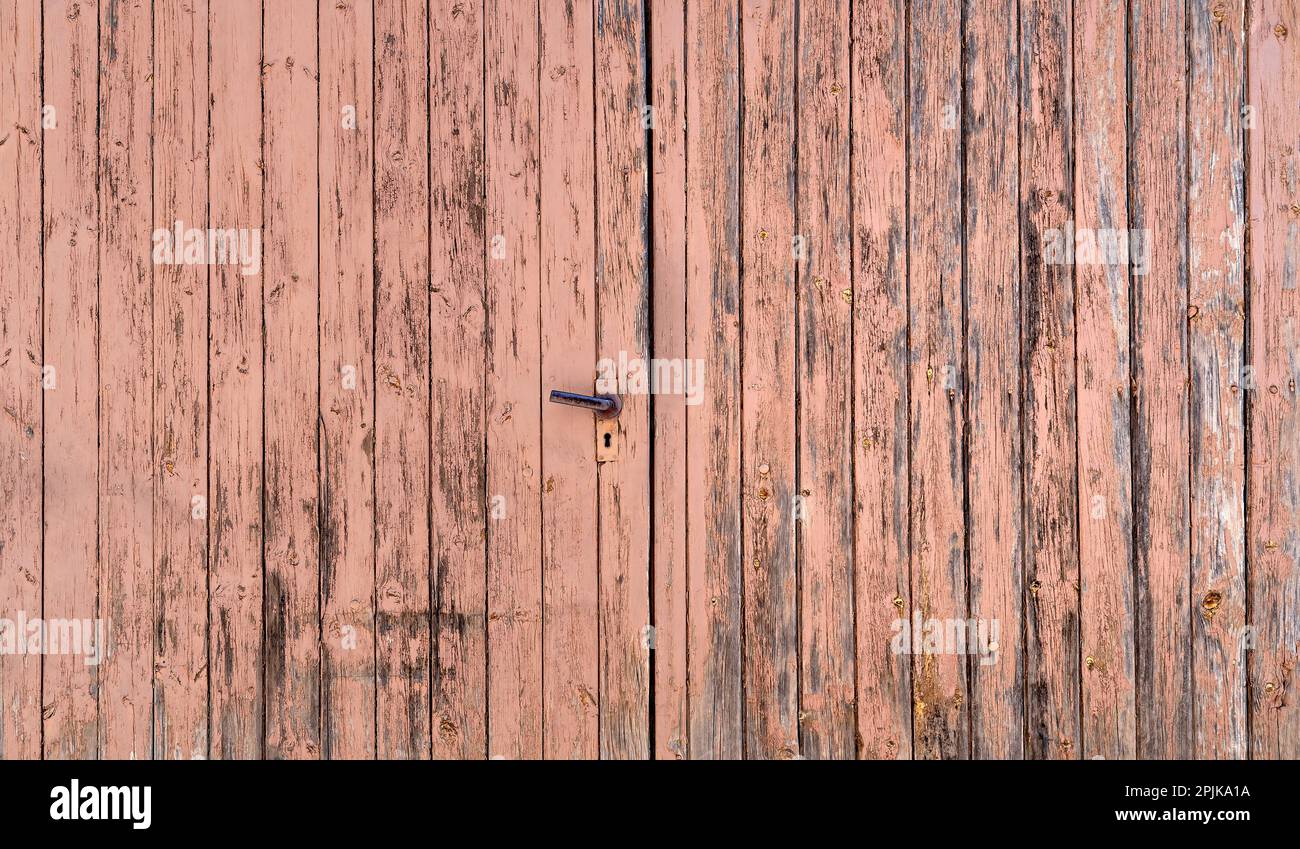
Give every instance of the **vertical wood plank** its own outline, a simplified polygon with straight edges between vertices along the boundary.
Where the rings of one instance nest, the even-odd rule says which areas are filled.
[[[707,367],[699,373],[700,392],[689,401],[685,395],[660,395],[654,398],[652,442],[653,466],[652,490],[654,673],[654,758],[683,760],[689,753],[687,589],[688,466],[686,434],[688,407],[698,405],[712,376]],[[686,342],[687,253],[686,116],[688,73],[686,51],[685,4],[678,1],[648,3],[648,45],[652,112],[651,174],[653,357],[688,361]]]
[[[742,5],[742,43],[741,233],[742,469],[746,757],[789,759],[799,754],[799,687],[798,580],[795,558],[796,532],[794,517],[803,502],[796,503],[795,416],[795,299],[794,227],[796,210],[794,32],[793,6],[778,1],[749,0]]]
[[[1188,472],[1186,218],[1186,104],[1184,4],[1171,0],[1134,0],[1130,6],[1131,115],[1130,124],[1130,225],[1141,231],[1146,254],[1133,263],[1132,298],[1135,396],[1133,430],[1133,470],[1136,576],[1138,592],[1136,671],[1139,710],[1138,755],[1145,758],[1178,758],[1191,756],[1192,689],[1190,648]]]
[[[650,278],[647,263],[648,211],[647,135],[641,120],[646,99],[646,25],[642,0],[604,0],[595,6],[595,61],[596,241],[597,352],[602,361],[641,362],[641,376],[649,379],[659,372],[644,372],[649,363]],[[650,756],[650,586],[651,458],[650,398],[629,382],[618,421],[619,459],[599,467],[599,656],[600,754],[603,759],[644,759]],[[637,376],[623,372],[624,381]]]
[[[208,535],[207,520],[208,450],[208,267],[155,264],[154,268],[153,355],[155,462],[154,529],[156,636],[153,705],[155,758],[208,758]],[[155,57],[153,76],[153,227],[168,229],[179,219],[189,226],[208,228],[208,2],[155,0],[153,26]]]
[[[966,620],[967,608],[963,505],[964,379],[960,373],[963,354],[961,126],[962,94],[959,4],[945,0],[919,0],[910,7],[910,65],[909,252],[911,486],[911,615],[923,620]],[[912,634],[915,756],[922,758],[963,758],[969,755],[968,689],[965,656],[932,652]]]
[[[1075,435],[1066,424],[1075,418],[1075,340],[1072,260],[1068,251],[1073,239],[1071,17],[1060,4],[1025,1],[1021,8],[1021,49],[1024,83],[1021,93],[1021,146],[1024,151],[1020,195],[1022,212],[1023,340],[1025,551],[1024,575],[1027,753],[1034,758],[1079,758],[1079,585]]]
[[[851,759],[855,757],[854,586],[853,512],[846,508],[853,503],[853,300],[850,175],[849,6],[847,2],[799,4],[797,57],[798,175],[796,233],[802,240],[797,251],[799,331],[797,338],[798,452],[800,511],[792,515],[800,529],[798,552],[800,645],[799,720],[802,753],[811,759]]]
[[[0,297],[0,444],[0,547],[5,559],[0,575],[0,598],[4,598],[8,617],[41,615],[43,412],[41,373],[43,358],[42,309],[42,224],[41,37],[41,6],[23,0],[0,1],[0,48],[11,60],[0,73],[0,247],[12,261]],[[0,759],[36,759],[41,757],[41,657],[17,652],[0,655]]]
[[[1299,256],[1294,234],[1296,210],[1300,205],[1300,142],[1294,109],[1300,94],[1300,5],[1293,0],[1256,0],[1249,7],[1248,81],[1247,100],[1254,112],[1249,134],[1250,287],[1249,291],[1251,384],[1249,389],[1250,467],[1248,478],[1248,533],[1250,610],[1253,650],[1250,657],[1250,753],[1258,759],[1293,759],[1300,756],[1300,705],[1295,697],[1295,671],[1300,653],[1300,619],[1293,601],[1300,596],[1300,495],[1294,483],[1300,473],[1300,409],[1295,391],[1300,364],[1299,306],[1295,270]]]
[[[248,276],[238,265],[218,264],[209,269],[209,530],[211,543],[210,588],[211,752],[213,757],[247,759],[262,756],[264,727],[262,643],[263,603],[262,516],[263,466],[263,268]],[[210,55],[209,222],[211,227],[245,229],[259,233],[259,264],[264,251],[261,122],[262,3],[257,0],[236,0],[209,5]]]
[[[99,7],[99,217],[100,319],[112,331],[98,338],[99,382],[99,617],[105,621],[106,655],[100,667],[99,756],[112,759],[151,757],[154,654],[154,595],[153,510],[154,493],[153,392],[153,274],[149,245],[141,237],[152,230],[152,103],[150,81],[153,69],[151,4],[133,4],[110,0]]]
[[[1189,4],[1188,182],[1187,211],[1189,410],[1191,482],[1191,568],[1193,715],[1194,741],[1191,755],[1202,759],[1245,758],[1247,753],[1246,671],[1242,635],[1246,612],[1245,555],[1245,450],[1244,397],[1239,387],[1245,363],[1245,290],[1244,286],[1245,164],[1241,121],[1244,89],[1244,8],[1241,2]]]
[[[541,5],[540,48],[541,326],[542,388],[587,392],[595,377],[596,307],[593,282],[595,251],[594,217],[602,216],[594,175],[594,103],[593,9],[591,0],[566,3],[548,0]],[[594,758],[598,756],[598,566],[592,537],[597,509],[594,424],[591,415],[583,410],[548,404],[542,409],[543,696],[543,748],[547,758]]]
[[[1106,263],[1076,266],[1077,416],[1082,679],[1082,758],[1133,759],[1136,755],[1136,704],[1133,642],[1135,619],[1130,433],[1129,263],[1125,253]],[[1128,231],[1127,156],[1127,44],[1126,5],[1118,0],[1082,0],[1075,8],[1074,42],[1076,79],[1089,82],[1075,86],[1074,185],[1075,230],[1108,231],[1117,237]]]
[[[99,303],[98,276],[99,188],[97,178],[98,5],[75,0],[45,0],[43,11],[44,146],[44,376],[45,454],[43,504],[56,508],[44,510],[43,617],[88,620],[98,618],[98,489],[87,482],[93,473],[98,481],[98,367]],[[97,757],[100,666],[86,663],[86,655],[49,653],[42,658],[44,756],[49,759]]]
[[[1021,283],[1018,254],[1009,248],[1019,244],[1019,85],[1018,4],[1013,0],[995,4],[966,2],[965,212],[967,337],[965,344],[968,423],[968,533],[970,573],[970,615],[996,645],[993,651],[983,642],[969,659],[973,758],[1024,758],[1024,669],[1022,649],[1023,540],[1021,474],[1022,470],[1020,328]]]
[[[432,480],[432,561],[434,565],[433,674],[434,757],[486,758],[486,600],[484,539],[486,531],[483,370],[485,363],[484,220],[484,66],[483,17],[479,4],[440,0],[430,8],[430,103],[432,132],[431,333],[433,450],[437,471]]]
[[[321,652],[321,745],[324,758],[370,759],[375,755],[374,574],[375,523],[373,338],[374,332],[373,221],[373,1],[348,2],[319,1],[320,29],[320,208],[320,470],[322,647]]]
[[[375,134],[376,440],[376,622],[378,710],[377,753],[379,758],[427,758],[431,755],[429,496],[430,448],[429,363],[429,146],[427,101],[428,7],[426,0],[375,0]]]
[[[742,630],[743,626],[740,503],[740,287],[739,8],[734,0],[707,0],[687,4],[686,45],[687,198],[686,321],[687,357],[703,359],[706,378],[703,402],[687,410],[687,501],[691,510],[687,531],[688,631],[689,748],[691,758],[737,759],[743,756]]]
[[[311,190],[318,177],[318,102],[316,7],[312,0],[293,0],[292,5],[280,4],[264,19],[263,107],[266,192],[264,325],[265,333],[265,569],[266,756],[270,758],[312,758],[320,755],[319,484],[319,304],[317,199]]]
[[[541,394],[540,348],[539,144],[538,7],[504,0],[485,0],[486,182],[486,288],[488,303],[487,488],[490,510],[488,526],[488,753],[492,757],[537,759],[542,756]]]
[[[910,611],[909,450],[908,219],[907,208],[909,92],[907,70],[908,38],[905,0],[879,5],[853,6],[852,106],[853,328],[854,411],[854,541],[858,756],[871,759],[909,759],[912,755],[912,705],[909,655],[890,650],[896,623]]]

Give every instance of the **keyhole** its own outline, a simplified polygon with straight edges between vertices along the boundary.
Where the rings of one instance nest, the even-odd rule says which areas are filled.
[[[604,447],[607,449],[612,447],[612,434],[607,432],[603,434]]]

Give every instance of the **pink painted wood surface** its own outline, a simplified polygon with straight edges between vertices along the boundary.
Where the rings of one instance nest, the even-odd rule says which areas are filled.
[[[495,46],[485,53],[486,142],[485,213],[486,284],[488,319],[486,394],[488,526],[487,530],[488,680],[487,719],[489,757],[542,758],[542,557],[541,314],[538,19],[536,8],[503,0],[488,0],[485,6],[485,43]]]
[[[1288,236],[1296,208],[1296,9],[1288,2],[999,4],[632,0],[523,3],[446,0],[0,1],[0,37],[13,61],[0,68],[0,241],[11,250],[0,292],[0,615],[87,619],[92,640],[72,653],[0,654],[0,757],[217,758],[966,758],[1294,757],[1300,746],[1294,699],[1297,631],[1294,257]],[[550,388],[591,391],[603,356],[702,382],[624,390],[616,456],[599,463],[592,415],[544,401]],[[178,226],[255,233],[251,262],[154,258],[154,231]],[[925,642],[961,627],[966,645]]]
[[[686,108],[688,74],[684,3],[649,3],[647,43],[650,69],[651,164],[649,191],[652,198],[651,237],[653,357],[688,361],[686,333],[687,263]],[[654,706],[653,757],[660,759],[684,759],[689,755],[688,626],[688,565],[687,530],[690,519],[686,476],[680,473],[686,462],[688,408],[686,394],[657,396],[653,399],[652,444],[653,461],[652,514]]]
[[[978,758],[1019,759],[1025,755],[1024,700],[1025,662],[1021,635],[1024,585],[1023,464],[1020,331],[1022,291],[1019,257],[1003,247],[1020,242],[1019,214],[1021,129],[1017,124],[1021,81],[1015,3],[971,7],[967,16],[966,54],[983,58],[966,64],[965,156],[966,328],[964,373],[968,384],[967,525],[970,571],[970,618],[985,623],[998,648],[975,655],[970,664],[972,756]]]
[[[1135,621],[1133,566],[1130,333],[1130,263],[1126,253],[1113,261],[1075,266],[1076,400],[1078,463],[1081,673],[1082,757],[1118,759],[1136,757],[1135,659],[1132,641]],[[1077,230],[1127,232],[1126,18],[1120,3],[1090,0],[1077,6],[1073,31],[1075,77],[1095,80],[1095,84],[1075,87],[1074,136],[1074,225]]]
[[[540,128],[541,390],[589,391],[594,384],[597,323],[595,292],[595,215],[599,215],[593,146],[585,143],[594,136],[593,2],[581,0],[573,3],[544,2],[540,8]],[[548,403],[542,407],[542,633],[544,658],[542,732],[543,753],[546,758],[596,758],[599,752],[599,703],[598,632],[599,578],[593,519],[598,508],[594,423],[587,411]]]
[[[377,757],[420,759],[431,757],[431,591],[429,506],[431,462],[430,382],[429,135],[427,108],[428,5],[424,0],[375,0],[374,204],[376,244],[384,247],[375,251],[375,358],[376,626]]]
[[[259,250],[259,273],[246,276],[240,267],[222,263],[209,268],[209,465],[208,508],[210,541],[209,640],[211,757],[246,759],[262,757],[264,736],[262,640],[263,634],[263,420],[262,407],[264,351],[262,335],[264,271]],[[261,3],[254,0],[209,5],[210,54],[209,219],[224,228],[259,229],[263,222],[264,163],[261,146]]]
[[[155,482],[153,497],[154,602],[157,627],[153,680],[153,751],[156,758],[195,759],[209,756],[208,582],[209,576],[208,489],[208,361],[209,271],[207,267],[160,265],[152,267],[154,289],[153,328],[153,417]],[[153,70],[153,227],[165,228],[178,219],[207,228],[209,108],[208,97],[208,4],[170,0],[155,4],[151,34],[156,53]]]
[[[1031,40],[1021,48],[1022,71],[1020,144],[1023,154],[1020,185],[1022,302],[1024,555],[1025,659],[1028,756],[1067,759],[1079,757],[1079,585],[1075,435],[1062,425],[1076,417],[1073,269],[1051,245],[1069,238],[1074,202],[1069,169],[1072,143],[1071,21],[1060,4],[1027,2],[1021,6],[1021,35]]]
[[[374,252],[374,200],[373,2],[335,3],[320,0],[319,236],[320,254],[320,367],[321,665],[321,753],[326,758],[362,759],[374,757],[376,718],[375,651],[375,511]]]
[[[899,622],[910,615],[910,507],[909,350],[907,197],[909,144],[907,75],[893,70],[904,67],[909,53],[905,2],[900,1],[853,11],[852,102],[852,178],[854,293],[853,363],[854,375],[854,588],[857,755],[869,759],[910,759],[913,751],[913,713],[911,656],[889,650]]]
[[[797,387],[799,396],[797,453],[799,510],[791,514],[798,530],[797,564],[799,579],[798,613],[800,653],[799,724],[802,755],[815,759],[853,759],[856,755],[853,582],[853,504],[853,298],[850,173],[849,3],[800,4],[796,105],[799,117],[796,234],[802,239],[795,254],[798,279]]]
[[[804,511],[796,478],[795,298],[796,275],[794,230],[797,199],[795,160],[795,68],[793,7],[778,0],[745,0],[741,17],[742,48],[741,87],[743,102],[740,145],[741,213],[741,375],[742,567],[744,599],[745,756],[755,759],[788,759],[799,755],[798,582],[796,559],[796,517]]]
[[[481,8],[452,0],[439,0],[430,5],[431,226],[430,230],[431,402],[431,452],[436,461],[431,478],[431,557],[433,568],[432,700],[433,753],[436,758],[486,758],[487,653],[485,546],[488,507],[485,489],[484,401],[485,335],[485,238],[482,199],[484,172],[483,18]]]
[[[1244,83],[1244,5],[1233,3],[1220,6],[1189,5],[1188,155],[1187,190],[1188,333],[1190,461],[1191,665],[1195,701],[1192,707],[1193,755],[1206,760],[1247,757],[1246,656],[1241,637],[1246,620],[1245,476],[1246,472],[1245,402],[1239,385],[1245,364],[1245,160],[1241,99]]]
[[[643,121],[647,82],[643,51],[647,35],[643,8],[639,0],[605,0],[595,10],[595,53],[596,251],[597,355],[619,362],[647,364],[650,358],[650,282],[647,252],[648,208],[647,135]],[[599,524],[590,531],[599,538],[599,707],[600,757],[612,759],[646,759],[650,753],[650,654],[654,641],[650,611],[651,468],[650,396],[629,387],[618,422],[618,459],[599,465]]]
[[[0,594],[12,616],[23,610],[34,617],[41,610],[42,582],[43,393],[42,197],[41,62],[41,7],[21,0],[0,3],[0,48],[13,59],[0,74],[0,245],[14,263],[0,292],[0,546],[4,567],[0,574]],[[42,757],[41,657],[15,653],[0,656],[0,759],[32,759]]]
[[[97,98],[98,28],[96,11],[81,2],[49,0],[41,7],[44,30],[41,116],[43,131],[43,377],[44,421],[43,600],[42,617],[85,621],[99,618],[99,375],[98,350],[100,326],[99,273],[99,211]],[[100,754],[99,723],[100,668],[74,652],[42,656],[42,701],[44,758],[95,758]]]
[[[1300,92],[1300,7],[1292,0],[1249,4],[1247,101],[1253,108],[1247,135],[1249,235],[1250,369],[1247,388],[1250,453],[1247,504],[1247,550],[1250,580],[1249,683],[1249,750],[1252,758],[1295,758],[1300,755],[1300,710],[1294,697],[1300,642],[1300,622],[1294,601],[1300,594],[1300,504],[1294,482],[1300,472],[1300,410],[1297,403],[1300,298],[1293,273],[1297,252],[1291,235],[1300,198],[1297,128],[1291,106]]]

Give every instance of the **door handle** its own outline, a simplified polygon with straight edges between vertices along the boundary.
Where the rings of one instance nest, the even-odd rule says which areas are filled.
[[[587,395],[552,389],[549,400],[554,403],[588,409],[594,412],[597,418],[606,420],[616,418],[621,411],[622,405],[621,399],[614,395]]]

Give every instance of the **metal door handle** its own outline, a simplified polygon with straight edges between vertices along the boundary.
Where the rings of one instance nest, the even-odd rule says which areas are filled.
[[[588,409],[593,411],[599,419],[615,419],[621,411],[622,406],[621,399],[614,395],[603,395],[595,396],[556,390],[551,390],[549,401],[560,404]]]

